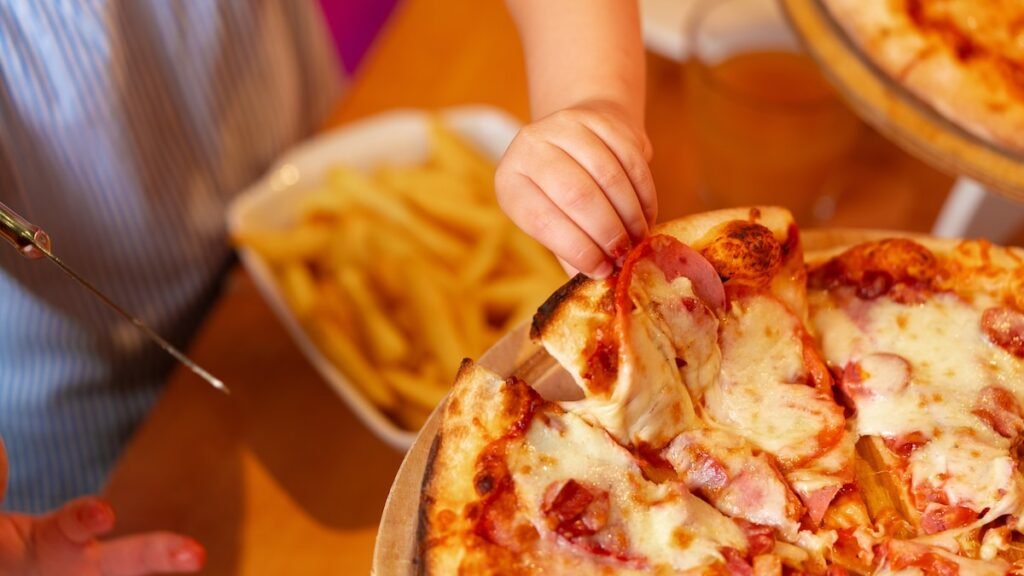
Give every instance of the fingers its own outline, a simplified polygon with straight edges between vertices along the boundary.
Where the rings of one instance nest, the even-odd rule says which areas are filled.
[[[54,567],[57,573],[80,573],[80,570],[72,571],[71,567],[95,566],[98,561],[99,573],[108,576],[135,576],[160,572],[196,572],[205,564],[205,550],[194,540],[174,534],[161,532],[121,538],[97,544],[95,538],[113,529],[115,520],[113,511],[107,503],[95,497],[85,497],[70,502],[52,514],[35,521],[35,551],[40,561]]]
[[[613,268],[601,248],[556,206],[548,196],[529,178],[518,171],[499,169],[496,180],[499,191],[498,198],[502,208],[517,225],[567,262],[572,267],[593,277],[602,278],[610,274]]]
[[[40,548],[57,550],[68,545],[81,545],[89,542],[96,537],[113,529],[115,519],[113,511],[108,504],[95,497],[85,497],[69,502],[52,514],[39,520],[37,526],[38,544]]]
[[[548,144],[544,152],[545,170],[533,173],[530,178],[567,217],[571,220],[613,260],[629,249],[630,236],[620,215],[590,174],[566,151],[556,146]]]
[[[206,550],[198,543],[190,538],[167,532],[157,532],[147,534],[125,537],[101,543],[99,547],[100,572],[106,576],[137,576],[154,573],[181,573],[196,572],[202,568],[206,560]]]
[[[525,128],[516,136],[499,165],[495,179],[498,202],[516,224],[555,253],[566,266],[593,277],[604,277],[612,271],[612,262],[624,255],[631,242],[647,235],[657,216],[657,200],[647,160],[650,155],[650,144],[645,135],[636,133],[612,111],[583,107],[557,113]]]
[[[648,226],[653,226],[657,216],[657,196],[648,161],[652,154],[652,147],[646,135],[637,137],[606,116],[592,114],[582,116],[581,121],[604,142],[615,156],[628,176],[633,189],[642,207]]]
[[[576,124],[573,129],[554,136],[552,141],[582,166],[593,180],[598,184],[631,237],[636,240],[644,238],[648,232],[648,222],[639,198],[627,173],[606,143],[593,132],[582,125]]]

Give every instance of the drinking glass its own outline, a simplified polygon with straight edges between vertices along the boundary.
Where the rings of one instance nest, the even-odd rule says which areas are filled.
[[[845,105],[823,77],[814,62],[803,51],[775,0],[704,0],[694,7],[687,28],[691,56],[686,65],[686,86],[691,125],[698,162],[700,194],[708,208],[763,204],[786,205],[802,224],[820,224],[828,218],[836,200],[830,191],[830,178],[850,155],[861,129],[861,122]]]

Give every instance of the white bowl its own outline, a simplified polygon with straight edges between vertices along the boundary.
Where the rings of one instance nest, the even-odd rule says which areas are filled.
[[[416,165],[425,161],[430,153],[428,123],[432,115],[439,114],[444,124],[496,163],[520,127],[519,123],[506,113],[492,107],[468,106],[448,109],[436,113],[414,110],[395,110],[352,123],[323,134],[292,149],[261,179],[247,189],[231,203],[227,217],[231,234],[285,229],[297,219],[301,199],[312,191],[330,167],[340,164],[368,170],[381,165]],[[240,259],[263,296],[275,312],[306,357],[366,426],[387,444],[404,451],[411,446],[417,434],[399,427],[371,402],[320,351],[290,309],[269,267],[259,254],[247,248],[239,248]]]

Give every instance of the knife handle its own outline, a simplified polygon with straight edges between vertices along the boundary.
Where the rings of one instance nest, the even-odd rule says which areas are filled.
[[[44,257],[51,250],[51,243],[48,234],[39,227],[31,223],[1,202],[0,203],[0,236],[13,246],[26,258],[35,259]]]

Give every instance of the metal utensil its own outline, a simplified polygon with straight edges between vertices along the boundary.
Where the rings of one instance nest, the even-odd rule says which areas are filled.
[[[118,305],[93,285],[78,274],[52,253],[50,237],[44,230],[28,221],[0,202],[0,236],[14,246],[25,257],[31,259],[47,258],[59,267],[62,271],[91,292],[105,304],[134,325],[165,351],[215,388],[225,393],[230,392],[223,382],[198,365],[178,349],[154,331],[138,318],[132,315]]]

